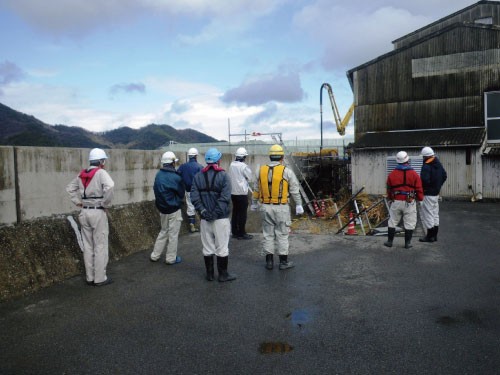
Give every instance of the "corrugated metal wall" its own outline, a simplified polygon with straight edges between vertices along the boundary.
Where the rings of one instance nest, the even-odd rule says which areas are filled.
[[[443,197],[458,199],[469,198],[473,195],[472,191],[469,186],[476,187],[476,174],[475,167],[478,156],[476,152],[472,152],[471,157],[470,164],[466,164],[466,151],[463,149],[435,149],[436,154],[447,172],[448,178],[442,188],[441,193]],[[386,193],[387,157],[394,157],[396,152],[392,151],[379,151],[357,150],[353,153],[352,160],[352,169],[353,191],[357,191],[364,185],[366,194],[382,195]],[[500,189],[496,185],[494,190],[487,193],[488,198],[500,198]],[[500,184],[499,170],[500,164],[500,158],[496,165],[491,166],[492,169],[496,168],[496,177],[497,185]],[[421,158],[421,155],[410,152],[410,158]],[[486,198],[484,190],[482,196]],[[488,179],[493,178],[488,175]]]
[[[355,127],[356,135],[370,131],[383,131],[399,129],[421,129],[455,127],[484,126],[483,103],[483,92],[500,89],[500,64],[484,66],[480,59],[475,61],[478,66],[467,69],[460,73],[438,75],[434,71],[427,75],[420,71],[414,78],[412,68],[412,61],[437,56],[447,60],[445,55],[449,55],[449,65],[454,67],[454,59],[470,61],[470,53],[475,51],[496,50],[500,47],[500,31],[492,29],[460,26],[414,46],[386,56],[375,62],[359,68],[353,75],[356,101],[355,118],[356,122]]]
[[[500,199],[500,158],[496,157],[486,157],[482,156],[483,176],[483,198],[489,198]]]

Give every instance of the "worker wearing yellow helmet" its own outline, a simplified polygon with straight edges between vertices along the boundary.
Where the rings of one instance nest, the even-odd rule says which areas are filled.
[[[262,219],[263,235],[262,252],[266,257],[266,268],[271,271],[274,266],[274,254],[277,253],[279,257],[279,269],[283,270],[294,267],[293,262],[288,260],[289,248],[289,230],[291,223],[290,203],[289,194],[292,198],[296,205],[296,215],[304,214],[300,192],[300,184],[294,172],[289,168],[284,165],[284,150],[281,145],[276,144],[270,147],[269,152],[270,163],[260,167],[256,174],[253,196],[252,210],[257,210],[259,201]]]

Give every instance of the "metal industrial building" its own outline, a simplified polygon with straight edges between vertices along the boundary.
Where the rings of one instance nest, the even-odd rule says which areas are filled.
[[[365,185],[365,192],[373,194],[384,194],[386,177],[397,151],[406,150],[414,160],[420,160],[420,151],[423,146],[432,146],[448,172],[448,180],[443,187],[442,196],[450,198],[500,198],[500,1],[480,1],[411,33],[393,41],[394,50],[348,71],[347,75],[354,94],[355,114],[355,139],[352,155],[352,174],[353,192]]]

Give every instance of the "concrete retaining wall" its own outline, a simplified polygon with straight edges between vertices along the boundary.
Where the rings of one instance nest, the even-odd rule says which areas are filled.
[[[75,208],[67,196],[65,189],[68,183],[78,174],[80,170],[88,165],[88,149],[25,147],[0,147],[0,225],[5,224],[21,223],[28,220],[73,212]],[[113,205],[122,205],[154,200],[154,194],[152,188],[155,176],[160,166],[160,158],[163,151],[107,150],[109,159],[105,166],[115,183],[115,193]],[[259,165],[268,162],[268,157],[264,155],[252,155],[246,159],[249,165],[254,171]],[[221,167],[227,169],[234,157],[228,154],[222,156]],[[186,154],[176,153],[180,164],[186,161]],[[204,164],[202,154],[198,159]]]
[[[84,274],[83,259],[74,233],[66,217],[71,214],[77,222],[77,212],[66,194],[65,188],[83,167],[87,166],[88,149],[20,147],[0,147],[0,301],[18,297],[73,276]],[[106,167],[115,182],[115,199],[109,212],[110,234],[109,241],[111,262],[138,251],[151,250],[160,228],[159,215],[154,205],[153,181],[160,164],[161,151],[108,150],[109,160]],[[247,231],[256,232],[261,230],[260,216],[251,210],[248,214]],[[268,160],[267,156],[252,155],[246,159],[253,171]],[[227,170],[234,156],[224,155],[220,165]],[[186,155],[176,154],[182,164],[186,159]],[[187,225],[182,225],[181,235],[187,235]],[[203,155],[198,159],[203,163]]]

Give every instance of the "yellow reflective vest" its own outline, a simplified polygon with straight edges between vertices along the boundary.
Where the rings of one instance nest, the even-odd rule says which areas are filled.
[[[259,183],[260,201],[264,204],[288,204],[288,187],[289,185],[287,180],[283,178],[284,174],[285,166],[280,164],[280,165],[273,166],[265,165],[260,168]]]

